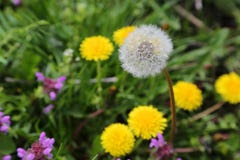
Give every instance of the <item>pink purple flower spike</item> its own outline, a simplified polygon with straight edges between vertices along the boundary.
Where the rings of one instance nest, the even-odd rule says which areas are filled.
[[[63,83],[65,82],[66,78],[66,76],[62,76],[58,78],[57,81]]]
[[[20,5],[21,4],[21,0],[12,0],[12,3],[16,6]]]
[[[62,76],[58,78],[56,83],[55,86],[56,89],[61,90],[63,86],[66,79],[66,77],[64,76]]]
[[[52,159],[53,156],[51,152],[53,148],[53,145],[55,141],[54,138],[50,138],[46,137],[45,131],[40,134],[39,140],[38,141],[33,143],[29,149],[25,150],[23,148],[19,148],[17,149],[18,157],[22,159],[23,160],[43,160]]]
[[[182,160],[182,158],[178,158],[180,157],[176,158],[176,160]]]
[[[11,155],[7,155],[3,157],[2,156],[2,160],[11,160],[12,156],[11,158]]]
[[[167,144],[163,145],[162,147],[158,148],[157,152],[157,156],[159,159],[160,160],[164,159],[168,159],[172,156],[173,152],[173,149],[171,145]]]
[[[3,112],[0,112],[0,132],[7,133],[8,133],[9,128],[11,123],[10,119],[11,117],[7,115],[6,114],[5,116]]]
[[[44,92],[49,95],[49,97],[53,102],[57,97],[57,93],[60,92],[64,85],[64,83],[66,79],[66,77],[64,76],[62,76],[56,79],[53,79],[45,77],[44,76],[41,72],[36,72],[36,74],[35,74],[37,78],[37,79],[39,82],[43,82],[43,84]]]
[[[173,149],[171,145],[170,145],[165,141],[163,136],[161,136],[163,135],[159,133],[157,136],[157,138],[152,138],[149,146],[151,147],[149,148],[153,148],[153,147],[157,149],[156,154],[155,154],[158,160],[167,159],[171,157],[173,153]]]
[[[166,145],[166,143],[162,134],[158,133],[157,138],[153,138],[151,139],[150,148],[154,148],[152,147],[157,148],[162,147],[165,143]]]
[[[29,153],[26,157],[26,160],[34,160],[35,156],[33,153]],[[24,160],[25,160],[25,159],[24,158]]]
[[[49,114],[50,111],[51,113],[51,111],[54,107],[54,105],[52,104],[47,105],[43,110],[44,115],[45,114]]]
[[[62,86],[63,88],[63,83],[58,82],[55,84],[55,88],[59,90],[61,90]]]
[[[56,99],[56,93],[53,91],[52,90],[49,94],[50,98],[52,101]]]
[[[19,148],[18,147],[17,152],[18,157],[23,158],[25,156],[26,152],[23,148]]]
[[[37,79],[37,80],[41,82],[42,80],[43,82],[45,78],[44,75],[40,72],[36,72],[35,75]]]

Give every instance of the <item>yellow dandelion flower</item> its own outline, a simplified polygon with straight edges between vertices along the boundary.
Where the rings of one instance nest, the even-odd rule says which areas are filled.
[[[236,72],[232,72],[228,74],[225,74],[221,76],[216,80],[215,84],[216,92],[220,94],[224,101],[226,101],[232,104],[240,103],[240,76],[235,73]]]
[[[123,156],[131,152],[134,146],[134,142],[135,142],[134,136],[130,130],[126,125],[119,123],[114,123],[107,127],[106,127],[101,136],[101,143],[106,152],[111,154],[112,156],[117,157]]]
[[[83,58],[84,58],[87,60],[92,60],[96,61],[101,60],[105,60],[109,58],[109,57],[112,53],[114,48],[113,49],[113,45],[108,38],[101,36],[91,36],[93,37],[89,37],[84,40],[83,41],[80,45],[80,47],[79,49]]]
[[[119,45],[119,46],[123,44],[124,40],[128,35],[130,33],[137,27],[134,26],[126,26],[128,27],[124,27],[117,30],[113,33],[113,38],[115,43]]]
[[[167,125],[167,119],[163,117],[163,113],[158,111],[158,110],[151,105],[149,106],[139,106],[133,109],[129,114],[128,123],[130,128],[137,137],[140,137],[144,139],[149,139],[156,136],[159,132],[160,133],[162,134]]]
[[[174,94],[175,98],[176,106],[185,110],[192,111],[198,108],[202,105],[202,93],[200,89],[194,84],[189,82],[179,81],[173,86]]]

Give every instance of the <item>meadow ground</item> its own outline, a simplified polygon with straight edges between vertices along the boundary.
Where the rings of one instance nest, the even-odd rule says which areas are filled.
[[[1,107],[0,116],[0,159],[9,160],[9,157],[2,157],[10,154],[13,160],[29,155],[28,160],[36,160],[51,159],[51,152],[54,160],[108,160],[118,158],[136,160],[151,160],[158,159],[163,152],[161,148],[149,149],[150,140],[135,137],[135,145],[131,146],[132,140],[131,136],[137,127],[130,123],[129,113],[137,106],[145,105],[152,105],[160,111],[165,118],[154,112],[147,118],[148,112],[144,110],[139,121],[144,120],[144,127],[151,125],[148,121],[153,120],[152,115],[160,119],[162,127],[165,119],[167,126],[156,131],[164,130],[162,134],[167,141],[170,137],[172,119],[169,104],[168,84],[163,73],[143,78],[136,78],[122,68],[119,58],[119,45],[114,41],[113,34],[116,30],[126,26],[139,26],[151,24],[156,25],[169,35],[173,43],[173,50],[167,62],[167,67],[174,85],[181,81],[194,83],[201,91],[201,95],[185,86],[181,87],[174,91],[177,105],[176,112],[176,133],[173,141],[174,147],[172,160],[180,157],[184,160],[240,160],[240,113],[239,109],[240,91],[240,1],[234,0],[123,0],[0,0],[0,103]],[[84,49],[79,49],[86,37],[101,35],[109,39],[108,42],[113,46],[103,47],[97,52],[104,51],[109,52],[109,58],[105,56],[106,60],[96,61],[87,59],[89,53],[95,50],[92,42],[84,57]],[[106,153],[106,148],[101,139],[104,128],[113,123],[120,123],[127,124],[128,121],[131,131],[119,125],[115,135],[107,136],[106,141],[115,136],[114,141],[110,141],[110,146],[131,153],[119,155]],[[221,75],[231,73],[229,82],[220,82],[217,86],[216,81]],[[54,147],[52,139],[47,139],[43,133],[39,139],[40,132],[45,132],[47,137],[55,138]],[[102,41],[98,39],[94,43],[95,47]],[[32,143],[32,150],[25,151],[18,148],[26,149],[31,148]],[[38,153],[30,154],[34,150],[38,150]],[[136,115],[132,114],[133,123]],[[122,134],[125,134],[125,138],[121,138]],[[157,149],[157,158],[154,153]],[[147,44],[144,42],[141,47]],[[115,146],[124,146],[119,148]]]

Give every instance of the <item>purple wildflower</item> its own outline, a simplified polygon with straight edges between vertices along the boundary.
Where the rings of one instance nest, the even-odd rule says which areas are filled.
[[[44,75],[40,72],[36,72],[35,75],[37,79],[37,80],[41,82],[42,80],[43,82],[45,78]]]
[[[162,147],[158,148],[157,152],[157,156],[159,159],[160,160],[164,159],[168,159],[172,156],[173,152],[173,149],[171,145],[167,144],[163,145]]]
[[[12,0],[12,3],[16,6],[20,5],[21,4],[21,0]]]
[[[49,96],[52,101],[56,99],[58,91],[59,92],[60,92],[63,86],[66,79],[66,77],[64,76],[62,76],[56,79],[53,79],[45,77],[44,76],[41,72],[36,72],[36,74],[35,74],[37,78],[37,79],[39,82],[43,82],[44,88],[44,92],[49,95]]]
[[[2,156],[2,160],[11,160],[11,155],[7,155],[3,157]]]
[[[49,96],[51,100],[55,100],[56,98],[56,93],[53,91],[52,90],[49,94]]]
[[[64,76],[62,76],[58,78],[57,81],[63,83],[64,83],[64,82],[66,79],[66,77]]]
[[[159,133],[157,136],[157,138],[153,138],[151,139],[150,148],[154,148],[153,147],[157,149],[156,154],[156,158],[157,156],[158,160],[167,159],[171,157],[173,153],[173,149],[171,145],[167,144],[166,140],[165,142],[163,135],[162,137],[162,134]]]
[[[165,143],[166,145],[166,143],[162,134],[158,133],[156,140],[155,138],[153,138],[151,139],[150,148],[154,148],[152,147],[157,148],[162,147]]]
[[[59,90],[63,87],[63,83],[56,82],[58,83],[55,84],[55,88]]]
[[[64,76],[62,76],[58,78],[56,83],[55,86],[56,89],[61,90],[61,88],[62,88],[64,83],[66,79],[66,77]]]
[[[48,114],[50,111],[51,113],[51,111],[54,107],[54,105],[50,104],[48,105],[43,109],[43,113],[46,114]]]
[[[10,123],[11,125],[10,116],[6,115],[5,116],[3,112],[0,112],[0,132],[7,133],[9,129]]]
[[[23,160],[41,160],[52,159],[53,156],[51,152],[53,148],[53,145],[55,141],[54,138],[47,138],[45,132],[42,132],[40,135],[39,140],[31,145],[31,148],[30,148],[26,150],[22,148],[18,148],[17,151],[18,157],[22,159]]]
[[[179,157],[175,160],[181,160],[183,159]]]

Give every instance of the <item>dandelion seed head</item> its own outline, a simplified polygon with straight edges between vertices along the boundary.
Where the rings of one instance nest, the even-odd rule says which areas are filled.
[[[161,72],[161,71],[166,65],[169,56],[173,48],[172,42],[168,35],[162,30],[153,25],[144,25],[137,28],[132,32],[127,37],[122,45],[119,50],[119,58],[122,64],[123,69],[130,73],[136,77],[142,78],[155,75]]]
[[[154,47],[152,43],[145,41],[144,41],[138,46],[137,50],[137,54],[139,55],[138,59],[139,57],[139,60],[143,60],[146,59],[146,60],[151,58],[152,57],[154,53],[153,54],[154,50]]]

